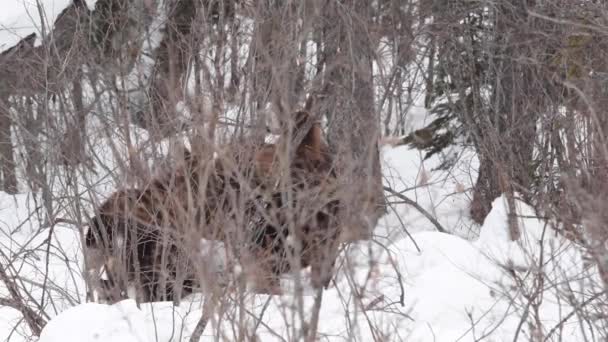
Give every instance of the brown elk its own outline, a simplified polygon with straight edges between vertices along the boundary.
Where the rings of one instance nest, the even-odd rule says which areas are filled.
[[[192,245],[185,241],[199,241],[193,236],[185,237],[193,232],[201,232],[201,237],[212,240],[224,240],[223,230],[211,225],[211,218],[218,213],[221,206],[228,206],[222,176],[217,174],[217,169],[204,180],[201,176],[206,170],[187,152],[183,165],[151,180],[148,185],[140,189],[125,189],[114,192],[96,211],[96,215],[92,218],[85,239],[89,255],[98,254],[96,266],[103,265],[109,278],[101,289],[109,301],[116,301],[125,297],[128,284],[135,282],[140,300],[144,302],[162,300],[179,300],[180,294],[188,295],[196,285],[196,269],[192,264]],[[198,194],[199,190],[204,191],[205,195]],[[175,284],[181,276],[181,284]],[[199,186],[204,183],[205,187]]]
[[[229,152],[213,160],[205,160],[186,151],[185,164],[172,172],[156,178],[144,189],[121,190],[113,194],[97,211],[86,237],[87,248],[105,248],[105,254],[115,260],[121,249],[126,251],[118,266],[106,267],[117,279],[116,270],[121,269],[126,276],[120,282],[119,288],[125,290],[125,282],[138,280],[142,300],[174,299],[176,291],[190,292],[196,283],[192,270],[192,262],[182,250],[185,241],[195,240],[185,225],[192,227],[205,239],[220,240],[239,248],[247,255],[253,254],[257,258],[242,258],[256,260],[254,271],[257,292],[276,293],[280,290],[278,280],[280,275],[299,267],[311,266],[313,285],[319,287],[328,285],[337,251],[338,224],[335,219],[339,206],[333,195],[334,172],[329,148],[323,140],[320,124],[312,120],[312,116],[305,112],[297,112],[293,131],[276,144],[267,144],[248,153]],[[238,211],[242,211],[244,224],[231,231],[227,224]],[[175,282],[180,266],[186,277],[181,279],[185,288],[176,287]],[[289,170],[288,183],[281,179],[285,169]],[[290,143],[297,147],[291,152],[282,148]],[[116,246],[115,240],[122,240],[122,246]],[[244,203],[243,207],[237,209],[237,203]],[[235,239],[235,234],[243,237]]]
[[[333,159],[328,145],[324,142],[320,122],[314,120],[309,112],[301,111],[296,113],[293,131],[277,143],[266,145],[255,154],[256,176],[265,181],[265,191],[270,193],[271,201],[265,205],[267,210],[275,219],[273,223],[263,219],[258,226],[252,250],[261,257],[257,259],[267,278],[266,285],[268,290],[275,292],[279,286],[278,276],[291,270],[296,266],[303,268],[311,266],[313,286],[317,288],[323,286],[327,287],[330,281],[338,247],[339,224],[336,220],[339,203],[335,198],[336,173],[333,167]],[[293,152],[284,149],[285,143],[296,146]],[[281,173],[285,169],[289,170],[287,179],[282,180]]]
[[[91,222],[84,241],[88,249],[98,249],[108,280],[104,282],[103,292],[109,301],[124,299],[129,284],[135,283],[139,301],[177,300],[176,291],[182,291],[185,295],[192,291],[193,279],[183,279],[184,283],[180,285],[175,283],[179,275],[184,275],[189,261],[180,252],[177,237],[172,229],[164,229],[170,226],[170,216],[176,211],[169,207],[174,204],[166,201],[161,192],[149,188],[144,190],[138,189],[129,189],[117,191],[101,205]]]

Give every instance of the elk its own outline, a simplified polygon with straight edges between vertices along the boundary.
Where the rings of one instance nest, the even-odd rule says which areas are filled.
[[[173,204],[166,201],[162,191],[150,187],[146,189],[125,189],[114,192],[100,207],[91,222],[85,238],[87,249],[97,249],[101,254],[102,262],[109,280],[103,282],[102,289],[108,300],[112,302],[124,298],[129,284],[135,283],[139,302],[177,299],[176,291],[183,291],[184,296],[191,292],[194,285],[193,279],[184,279],[181,285],[175,283],[188,265],[188,261],[181,252],[173,229],[163,229],[170,226],[169,221],[173,211],[169,206]]]
[[[315,288],[328,287],[337,254],[338,246],[339,225],[336,219],[340,203],[334,198],[337,179],[332,156],[329,147],[324,141],[320,122],[314,120],[311,114],[305,111],[296,112],[293,131],[276,144],[267,144],[256,153],[255,160],[257,178],[267,181],[263,185],[265,191],[270,193],[271,200],[267,202],[265,207],[275,218],[274,222],[263,220],[258,225],[252,249],[258,256],[263,270],[262,274],[267,275],[267,289],[272,292],[279,292],[280,288],[278,276],[292,270],[298,263],[301,268],[311,266],[312,276],[312,283]],[[285,169],[289,170],[288,182],[281,182],[280,173]],[[286,143],[297,147],[292,151],[281,151]]]
[[[201,162],[186,151],[183,165],[176,168],[151,180],[148,185],[140,189],[124,189],[114,192],[96,211],[95,215],[91,220],[85,238],[85,244],[90,254],[101,254],[95,266],[103,265],[109,278],[101,289],[111,302],[124,298],[128,284],[135,282],[140,300],[144,302],[163,300],[179,301],[180,296],[189,294],[197,284],[196,278],[197,268],[193,264],[197,260],[193,257],[191,241],[201,241],[191,234],[197,232],[201,233],[199,237],[209,240],[225,240],[224,230],[212,219],[227,208],[229,202],[226,182],[219,164],[208,163],[216,168],[207,175],[203,175],[206,171]]]
[[[86,236],[86,244],[89,249],[102,249],[107,258],[104,263],[111,276],[109,283],[116,285],[124,292],[126,282],[136,281],[142,301],[178,300],[177,292],[190,293],[196,284],[196,267],[182,248],[194,239],[193,232],[208,240],[219,240],[245,253],[241,261],[256,260],[253,269],[255,288],[257,293],[280,293],[279,277],[293,269],[311,266],[314,287],[328,286],[337,253],[339,226],[335,219],[340,203],[333,198],[336,176],[330,151],[323,139],[320,125],[308,112],[298,112],[295,116],[295,124],[292,131],[276,144],[267,144],[253,150],[236,145],[215,159],[204,159],[186,150],[183,164],[171,172],[153,179],[145,189],[119,190],[101,205],[92,220]],[[288,183],[282,180],[283,170],[288,170]],[[291,145],[297,147],[286,153],[283,147]],[[239,221],[234,216],[239,210],[244,217]],[[180,272],[183,274],[180,286],[176,280]]]

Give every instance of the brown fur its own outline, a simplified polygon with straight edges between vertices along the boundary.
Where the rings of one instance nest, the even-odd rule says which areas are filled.
[[[208,224],[211,214],[221,202],[216,196],[218,181],[213,173],[206,185],[207,201],[197,201],[200,181],[197,168],[192,167],[191,160],[187,157],[184,165],[151,180],[145,188],[120,190],[112,194],[97,210],[86,236],[87,247],[93,249],[102,249],[106,258],[105,265],[110,277],[110,283],[120,289],[115,291],[113,300],[123,299],[115,293],[125,293],[127,283],[137,282],[140,287],[140,300],[145,301],[168,300],[178,300],[173,293],[182,289],[186,295],[195,283],[193,278],[194,272],[190,266],[180,272],[187,276],[185,288],[174,288],[167,286],[165,291],[160,290],[159,286],[162,281],[174,281],[179,267],[188,266],[188,256],[184,236],[194,231],[200,232],[202,237],[209,239],[223,239],[220,229],[212,229]],[[116,242],[119,236],[124,242],[120,247]],[[109,259],[114,261],[114,267],[110,267]],[[200,241],[193,235],[191,241]],[[163,274],[163,269],[167,270],[169,274]],[[198,230],[199,225],[206,229]]]
[[[177,211],[175,202],[165,199],[161,189],[149,187],[143,190],[137,189],[119,190],[101,205],[92,221],[86,236],[87,247],[101,249],[105,259],[105,267],[109,280],[105,285],[113,288],[103,290],[112,292],[107,300],[116,301],[124,298],[128,285],[135,282],[138,289],[138,296],[140,301],[176,300],[175,291],[189,293],[194,285],[192,279],[185,279],[182,285],[175,287],[174,281],[187,270],[180,270],[188,264],[176,241],[178,237],[173,229],[164,229],[170,226]]]
[[[327,145],[323,140],[321,125],[313,120],[312,116],[306,112],[296,113],[294,130],[290,136],[297,139],[299,134],[306,133],[295,150],[293,160],[289,161],[291,184],[275,186],[280,182],[281,164],[278,162],[283,154],[281,148],[285,141],[266,145],[256,154],[255,163],[258,176],[267,180],[272,200],[266,207],[275,217],[279,224],[264,223],[253,247],[259,256],[258,260],[268,260],[262,263],[262,267],[269,277],[270,289],[278,286],[278,275],[293,270],[293,257],[298,258],[301,267],[311,266],[313,285],[317,287],[328,285],[338,248],[337,238],[339,229],[335,218],[339,209],[339,202],[331,198],[333,196],[331,188],[336,179],[333,167],[333,161]],[[299,255],[292,254],[295,250],[290,246],[286,246],[286,240],[295,233],[295,239],[302,246]],[[292,203],[284,203],[283,194],[289,186],[296,197]],[[285,206],[295,208],[291,230]],[[308,125],[308,131],[304,132]]]
[[[165,292],[159,290],[158,282],[171,282],[177,275],[177,261],[187,259],[182,249],[184,244],[204,238],[224,241],[228,245],[244,245],[246,259],[256,260],[256,287],[259,292],[276,292],[280,275],[293,269],[293,257],[298,258],[301,267],[312,266],[313,284],[317,287],[328,285],[337,251],[338,224],[335,220],[340,204],[332,198],[332,183],[335,179],[329,147],[323,140],[320,124],[312,121],[312,116],[305,112],[298,112],[292,137],[301,138],[288,167],[293,184],[281,184],[280,163],[286,136],[276,144],[266,144],[255,150],[242,146],[237,146],[241,152],[237,154],[234,148],[213,161],[201,159],[187,151],[183,165],[152,180],[146,188],[117,191],[99,207],[87,236],[87,248],[106,248],[105,254],[115,259],[119,254],[111,240],[122,230],[124,244],[135,246],[118,265],[126,270],[127,279],[118,281],[124,291],[124,282],[139,280],[143,289],[142,300],[174,299],[174,292],[183,289],[168,285]],[[238,242],[226,226],[236,211],[245,214],[245,227],[237,227],[244,231],[245,241]],[[286,243],[290,235],[302,246],[299,255],[293,255],[294,248]],[[167,277],[154,269],[161,260],[169,259],[165,266],[170,271]],[[295,195],[292,203],[286,203],[283,197],[289,186]],[[190,291],[195,282],[188,277],[185,292]],[[296,208],[295,215],[289,215],[286,211],[289,207]],[[244,208],[236,208],[237,198],[241,198]],[[170,241],[163,250],[160,238]],[[140,274],[138,279],[138,269],[149,273]]]

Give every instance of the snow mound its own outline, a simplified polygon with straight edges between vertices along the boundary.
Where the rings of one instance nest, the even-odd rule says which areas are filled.
[[[349,245],[336,278],[336,286],[325,291],[318,330],[325,340],[334,341],[348,339],[366,341],[382,336],[411,341],[440,341],[471,340],[489,332],[493,341],[512,341],[516,333],[526,340],[534,333],[531,324],[520,325],[527,301],[522,292],[533,290],[533,276],[541,270],[554,282],[568,282],[575,289],[581,289],[571,277],[584,272],[580,252],[576,246],[557,236],[542,220],[520,218],[521,240],[516,242],[509,241],[505,200],[501,197],[494,202],[492,211],[481,229],[480,238],[472,242],[454,235],[425,231],[412,234],[415,244],[409,239],[400,239],[387,246],[370,241]],[[193,296],[176,308],[169,303],[155,303],[143,305],[140,311],[131,300],[112,305],[84,304],[68,310],[54,318],[45,329],[40,342],[65,341],[93,342],[106,340],[119,341],[186,341],[202,314],[202,298]],[[216,314],[205,330],[202,341],[237,339],[235,324],[264,341],[280,340],[279,336],[292,340],[294,330],[302,324],[298,312],[298,297],[292,294],[281,296],[251,296],[244,304],[245,315],[238,320],[237,308],[228,309],[223,319]],[[560,288],[545,288],[538,310],[543,326],[539,327],[545,334],[553,329],[574,307],[560,299]],[[566,340],[580,340],[582,331],[577,315],[570,315],[559,333]],[[304,318],[310,319],[314,300],[308,289],[302,300]],[[532,209],[518,201],[520,217]],[[517,289],[512,274],[517,274],[524,280]],[[66,331],[75,331],[67,337]]]
[[[477,228],[470,219],[468,211],[470,199],[469,189],[471,189],[476,179],[478,161],[474,151],[466,149],[459,151],[460,155],[454,166],[448,169],[439,169],[442,160],[437,154],[424,161],[424,152],[404,146],[393,148],[386,146],[381,151],[381,159],[384,185],[414,201],[436,219],[446,231],[470,239],[475,238],[478,233]],[[381,219],[376,231],[377,236],[386,237],[390,240],[401,234],[405,228],[410,234],[422,231],[436,231],[437,229],[423,214],[392,193],[387,190],[386,195],[391,204],[386,215]]]
[[[126,301],[112,306],[90,303],[83,304],[69,309],[48,323],[41,335],[41,341],[55,342],[82,341],[132,341],[136,340],[149,341],[151,336],[146,336],[145,321],[145,315],[136,306],[134,302],[130,301]]]

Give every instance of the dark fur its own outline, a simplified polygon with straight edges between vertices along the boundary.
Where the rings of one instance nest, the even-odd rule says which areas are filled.
[[[280,177],[275,172],[284,140],[275,145],[269,144],[253,150],[238,145],[239,155],[229,154],[212,161],[204,161],[186,151],[183,165],[151,181],[146,189],[134,189],[117,191],[99,207],[86,236],[87,248],[103,248],[106,256],[111,257],[114,263],[110,268],[109,279],[105,285],[117,287],[116,293],[125,293],[126,283],[138,280],[142,301],[177,300],[176,292],[189,293],[196,284],[194,277],[187,277],[179,288],[173,284],[181,264],[188,260],[181,249],[180,242],[195,240],[181,225],[185,214],[193,217],[202,238],[225,241],[227,246],[239,243],[224,226],[236,209],[245,213],[245,232],[244,251],[255,258],[256,266],[263,273],[258,275],[258,292],[273,292],[277,289],[279,276],[294,269],[291,261],[297,258],[301,267],[312,267],[313,286],[328,286],[337,253],[339,226],[335,220],[340,203],[333,199],[331,187],[336,178],[328,146],[323,142],[320,125],[306,112],[298,112],[296,116],[294,131],[285,138],[301,139],[289,163],[291,184],[276,184]],[[293,234],[295,242],[301,245],[300,254],[294,255],[295,249],[287,244],[288,237]],[[121,252],[114,242],[119,234],[125,243]],[[157,268],[161,260],[166,260],[165,265],[168,274],[160,272]],[[285,200],[288,188],[296,195],[290,203]],[[189,207],[188,192],[197,200],[193,207]],[[244,203],[244,208],[235,208],[236,203]],[[290,208],[296,208],[295,215],[290,215]],[[198,195],[199,189],[205,192],[201,199]],[[311,199],[306,193],[320,195]],[[170,241],[163,248],[162,239]],[[165,290],[161,289],[162,282],[166,283]],[[211,166],[213,170],[205,170],[205,166]]]
[[[194,285],[193,279],[186,278],[181,286],[176,289],[174,283],[178,276],[178,271],[187,264],[185,257],[180,251],[172,229],[162,229],[169,226],[171,210],[164,209],[160,199],[163,193],[160,189],[149,188],[144,190],[134,189],[117,191],[100,206],[96,216],[91,219],[90,226],[85,238],[87,248],[100,248],[105,259],[105,268],[108,280],[104,282],[103,291],[110,301],[122,300],[126,294],[128,284],[135,282],[142,302],[165,300],[177,300],[176,290],[186,295],[191,292]]]
[[[88,249],[101,249],[105,259],[106,272],[109,279],[101,286],[105,296],[111,301],[123,299],[127,291],[127,284],[138,283],[140,296],[139,300],[143,302],[166,300],[178,301],[181,297],[176,295],[178,291],[187,296],[198,284],[195,276],[196,270],[191,264],[192,248],[197,248],[191,244],[201,239],[227,241],[226,230],[220,225],[224,220],[239,192],[238,183],[223,163],[210,161],[205,164],[187,151],[182,165],[153,179],[146,188],[121,190],[114,193],[99,207],[91,221],[85,240]],[[176,287],[174,283],[179,273],[186,276],[182,285]],[[116,245],[117,237],[121,237],[124,242],[121,247]],[[212,170],[206,170],[205,166],[211,166]],[[199,197],[199,190],[205,193]],[[166,285],[163,291],[163,281]],[[203,181],[205,186],[201,187]]]
[[[313,122],[312,116],[306,112],[297,112],[295,120],[294,131],[288,137],[295,139],[301,139],[289,164],[291,183],[266,190],[272,192],[272,201],[266,204],[266,208],[275,218],[275,223],[261,222],[255,236],[253,248],[259,255],[266,256],[267,261],[263,266],[269,276],[268,282],[271,288],[278,286],[278,275],[292,271],[293,266],[290,261],[299,258],[300,268],[311,266],[313,287],[327,287],[331,279],[338,248],[339,225],[336,219],[339,208],[339,202],[332,198],[334,194],[331,188],[335,183],[336,177],[329,148],[322,139],[322,132],[319,122]],[[275,145],[266,145],[257,155],[256,164],[262,177],[275,181],[277,176],[272,174],[273,165],[280,157],[281,142]],[[288,237],[295,232],[294,242],[300,244],[300,254],[295,254],[294,246],[287,245]],[[286,201],[286,193],[289,189],[295,195],[291,202]],[[289,210],[293,215],[288,216]]]

